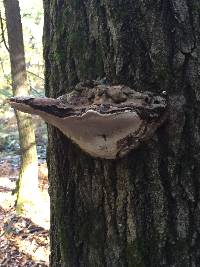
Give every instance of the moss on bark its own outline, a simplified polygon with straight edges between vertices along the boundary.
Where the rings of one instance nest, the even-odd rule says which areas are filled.
[[[199,222],[200,218],[199,200],[200,170],[200,111],[199,107],[200,95],[200,81],[198,72],[200,53],[199,13],[196,4],[183,0],[171,2],[167,1],[119,1],[114,0],[94,1],[58,1],[52,5],[53,1],[45,1],[45,28],[44,37],[46,68],[46,92],[48,96],[55,97],[65,93],[68,87],[80,80],[107,76],[112,82],[123,83],[141,91],[149,90],[156,92],[166,90],[169,95],[169,121],[157,131],[154,138],[121,160],[111,161],[94,159],[86,155],[54,128],[49,127],[49,171],[51,205],[51,266],[144,266],[148,267],[173,266],[200,266]],[[49,56],[56,53],[61,50],[64,55],[59,62]],[[103,62],[99,69],[94,62]],[[70,37],[77,36],[71,44]],[[78,39],[81,44],[74,44]]]

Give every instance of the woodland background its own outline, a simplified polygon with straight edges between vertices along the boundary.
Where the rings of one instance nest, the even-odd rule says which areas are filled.
[[[16,195],[13,194],[19,174],[20,160],[20,154],[19,137],[15,115],[13,110],[5,100],[12,96],[12,87],[10,63],[8,47],[7,33],[3,1],[0,1],[1,18],[0,41],[0,266],[48,266],[49,242],[48,236],[49,222],[49,201],[47,180],[46,155],[46,148],[47,138],[46,125],[36,116],[33,120],[35,128],[38,158],[39,162],[39,186],[42,202],[38,203],[37,212],[28,212],[24,215],[17,214],[15,208]],[[21,19],[22,23],[28,83],[31,95],[40,96],[44,96],[44,68],[42,43],[43,25],[43,4],[41,0],[33,1],[27,1],[21,0],[19,2],[21,10]]]

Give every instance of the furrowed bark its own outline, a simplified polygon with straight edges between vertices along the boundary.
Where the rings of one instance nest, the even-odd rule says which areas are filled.
[[[81,80],[106,76],[114,83],[122,83],[142,91],[148,90],[156,92],[166,90],[169,95],[169,120],[157,132],[153,138],[121,160],[115,161],[93,159],[81,151],[53,127],[49,127],[49,139],[48,158],[51,204],[51,266],[143,266],[148,267],[167,266],[200,266],[200,260],[200,204],[199,188],[200,184],[200,110],[199,106],[200,90],[200,81],[198,72],[200,55],[199,20],[200,4],[195,1],[191,2],[186,0],[172,1],[124,1],[114,0],[94,1],[90,0],[48,1],[44,0],[45,19],[44,36],[44,54],[46,62],[46,94],[50,97],[57,97],[65,93],[68,87]]]

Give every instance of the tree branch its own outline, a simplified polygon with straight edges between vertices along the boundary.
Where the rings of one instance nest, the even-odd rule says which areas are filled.
[[[5,46],[8,52],[10,52],[8,45],[7,45],[4,33],[3,22],[3,20],[1,14],[1,10],[0,12],[0,25],[2,33],[2,38]]]
[[[40,79],[44,80],[45,79],[36,74],[32,72],[27,70],[27,73],[31,74]]]

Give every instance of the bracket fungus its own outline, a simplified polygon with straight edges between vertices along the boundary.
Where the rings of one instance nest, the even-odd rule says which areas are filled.
[[[10,105],[14,108],[23,112],[40,115],[39,116],[48,123],[56,127],[75,143],[79,145],[80,148],[94,157],[109,159],[114,159],[125,156],[131,150],[139,146],[139,144],[151,137],[159,126],[163,123],[166,117],[167,107],[167,100],[165,94],[155,94],[151,92],[138,92],[126,86],[122,85],[111,86],[103,84],[99,84],[95,81],[86,81],[78,84],[71,92],[56,99],[50,98],[22,97],[13,97],[9,99]]]

